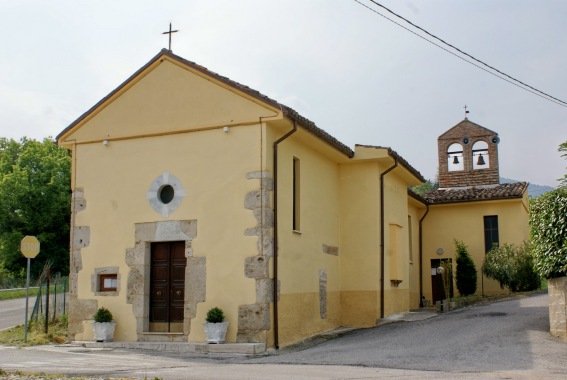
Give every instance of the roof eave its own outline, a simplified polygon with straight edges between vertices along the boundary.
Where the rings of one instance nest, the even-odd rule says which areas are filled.
[[[344,144],[323,130],[317,127],[315,123],[304,117],[291,108],[284,105],[274,100],[247,86],[241,84],[221,75],[211,71],[206,68],[172,53],[170,50],[162,49],[159,53],[116,88],[83,114],[57,135],[56,140],[61,143],[61,139],[98,109],[102,105],[125,87],[132,81],[158,60],[164,56],[181,63],[202,74],[215,79],[249,96],[270,106],[281,110],[284,115],[291,119],[296,121],[299,125],[343,154],[350,158],[354,157],[354,151]]]
[[[434,201],[426,199],[427,204],[432,205],[450,204],[459,203],[483,202],[486,201],[509,200],[522,199],[523,197],[523,193],[522,195],[514,196],[502,197],[484,198],[480,198],[460,200],[436,201]]]

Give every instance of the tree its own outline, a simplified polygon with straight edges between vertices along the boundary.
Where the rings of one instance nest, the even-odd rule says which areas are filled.
[[[537,290],[541,285],[541,278],[536,270],[535,264],[532,256],[529,243],[525,242],[516,248],[513,244],[504,244],[501,246],[494,246],[487,254],[483,264],[482,271],[488,277],[497,280],[502,288],[507,287],[511,292]]]
[[[446,298],[450,301],[452,294],[453,275],[452,262],[449,260],[442,260],[440,264],[443,286]]]
[[[564,157],[567,157],[567,141],[561,144],[560,145],[558,151],[564,153],[560,156]],[[567,187],[567,174],[565,174],[564,177],[560,178],[558,181],[560,182],[560,186],[565,187]]]
[[[544,194],[541,196],[530,201],[530,227],[531,243],[536,270],[543,276],[549,279],[558,277],[567,276],[567,188],[562,188]]]
[[[45,139],[41,142],[23,137],[19,142],[12,139],[0,138],[0,261],[5,269],[11,273],[21,273],[21,268],[25,268],[26,260],[20,252],[20,240],[27,235],[36,236],[41,244],[41,252],[32,262],[32,271],[36,276],[47,260],[51,261],[53,270],[64,274],[68,273],[69,253],[70,195],[70,159],[65,149],[58,146],[49,139]]]
[[[477,271],[474,262],[468,252],[467,246],[461,241],[456,240],[454,241],[456,248],[456,285],[459,292],[462,296],[470,295],[475,293],[477,288]]]
[[[439,187],[439,183],[438,182],[434,182],[430,180],[427,180],[426,182],[420,185],[410,187],[411,190],[415,193],[421,196],[423,196],[427,193],[438,188]]]

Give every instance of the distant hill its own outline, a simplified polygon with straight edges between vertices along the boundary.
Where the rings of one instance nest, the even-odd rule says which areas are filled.
[[[544,185],[539,185],[530,183],[528,187],[528,195],[531,197],[537,197],[549,191],[554,190],[554,188],[550,186]],[[516,180],[500,177],[500,183],[514,183],[521,182]]]

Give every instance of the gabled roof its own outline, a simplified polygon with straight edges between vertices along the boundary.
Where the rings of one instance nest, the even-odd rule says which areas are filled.
[[[354,152],[347,146],[323,130],[317,127],[315,123],[304,117],[291,108],[282,104],[258,91],[211,71],[204,67],[174,54],[170,51],[166,49],[162,49],[157,55],[119,86],[82,115],[61,132],[56,138],[57,141],[65,134],[76,126],[96,110],[114,95],[127,85],[145,70],[161,58],[165,56],[203,74],[213,78],[246,94],[272,106],[281,109],[284,115],[297,122],[297,124],[324,141],[336,149],[350,158],[354,157]]]
[[[498,135],[497,133],[491,130],[477,124],[471,121],[467,118],[464,119],[438,137],[438,140],[448,139],[446,138],[462,137],[462,130],[465,130],[468,137],[485,136]]]
[[[407,191],[408,195],[421,203],[425,205],[427,202],[421,195],[417,193],[409,187],[408,186]]]
[[[407,161],[395,151],[389,147],[387,147],[368,145],[356,144],[356,146],[364,147],[366,148],[383,149],[387,150],[389,156],[390,156],[398,161],[398,163],[411,173],[415,177],[422,182],[426,182],[426,180],[419,171],[410,165],[408,161]]]
[[[518,182],[512,183],[501,184],[494,186],[459,188],[437,189],[426,193],[423,197],[428,204],[441,204],[467,202],[478,201],[511,199],[522,198],[528,187],[528,182]]]

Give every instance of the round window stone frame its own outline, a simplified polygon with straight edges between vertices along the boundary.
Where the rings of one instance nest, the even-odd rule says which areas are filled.
[[[161,175],[155,178],[146,194],[148,200],[150,205],[153,209],[155,211],[165,218],[169,217],[169,215],[179,207],[186,193],[179,179],[168,172],[163,172]],[[164,203],[161,199],[161,190],[168,185],[172,187],[174,192],[173,197],[170,202]]]

